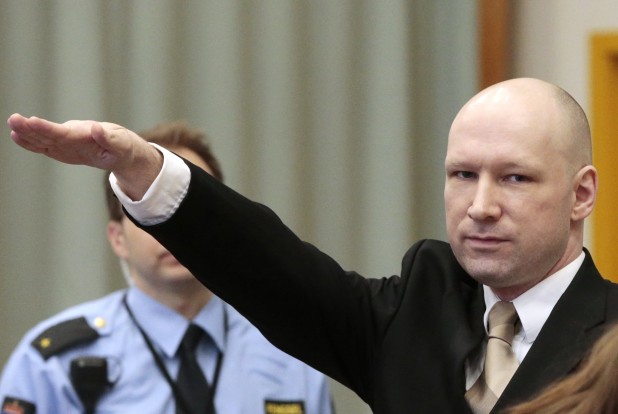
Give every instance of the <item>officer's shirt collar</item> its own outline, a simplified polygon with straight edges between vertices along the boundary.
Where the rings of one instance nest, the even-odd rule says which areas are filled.
[[[196,316],[191,322],[184,316],[147,295],[133,285],[128,289],[127,302],[137,321],[155,345],[159,348],[170,358],[174,356],[188,326],[192,322],[204,329],[212,338],[220,351],[225,350],[225,303],[214,294],[207,304]]]

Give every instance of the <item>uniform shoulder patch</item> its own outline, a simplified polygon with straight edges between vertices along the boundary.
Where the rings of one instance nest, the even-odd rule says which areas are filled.
[[[7,396],[2,403],[1,414],[35,414],[36,411],[35,406],[33,403],[13,397]]]
[[[295,401],[269,400],[265,400],[265,414],[305,414],[305,409],[303,401]]]
[[[46,359],[67,349],[73,346],[91,341],[99,337],[99,333],[95,329],[90,326],[84,317],[80,317],[70,320],[64,321],[47,329],[31,342],[31,345]]]

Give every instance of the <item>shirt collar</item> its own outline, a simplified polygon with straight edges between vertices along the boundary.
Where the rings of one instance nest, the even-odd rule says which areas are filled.
[[[201,310],[192,321],[188,320],[184,316],[147,295],[136,287],[132,286],[128,289],[127,302],[138,323],[154,344],[159,348],[169,357],[174,357],[185,332],[191,322],[199,326],[210,335],[218,349],[222,352],[225,347],[225,318],[225,304],[221,299],[213,295],[207,304]]]
[[[221,299],[213,294],[206,306],[197,314],[193,321],[210,335],[218,349],[221,353],[225,349],[228,320],[226,305]],[[185,326],[185,331],[188,326],[188,322]]]
[[[522,327],[524,342],[533,343],[557,302],[569,286],[582,264],[585,258],[585,254],[583,251],[578,257],[566,266],[550,276],[546,278],[512,301],[517,311]],[[490,287],[483,285],[486,308],[484,318],[484,324],[487,330],[487,320],[489,312],[496,302],[500,301]]]

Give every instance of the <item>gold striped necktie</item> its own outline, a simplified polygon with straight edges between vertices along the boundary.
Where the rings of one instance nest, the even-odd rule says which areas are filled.
[[[466,398],[474,414],[486,414],[490,412],[509,382],[519,365],[512,348],[512,343],[515,332],[515,326],[519,318],[512,302],[501,302],[496,303],[488,315],[488,339],[484,366],[482,374],[466,394]]]

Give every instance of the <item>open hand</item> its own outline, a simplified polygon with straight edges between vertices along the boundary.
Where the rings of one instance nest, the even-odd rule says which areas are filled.
[[[64,163],[84,165],[114,172],[122,189],[133,199],[140,199],[159,172],[162,164],[162,157],[160,153],[135,133],[117,124],[102,122],[73,120],[60,124],[36,117],[27,118],[19,114],[12,114],[6,122],[11,129],[11,139],[26,150],[42,154]]]

